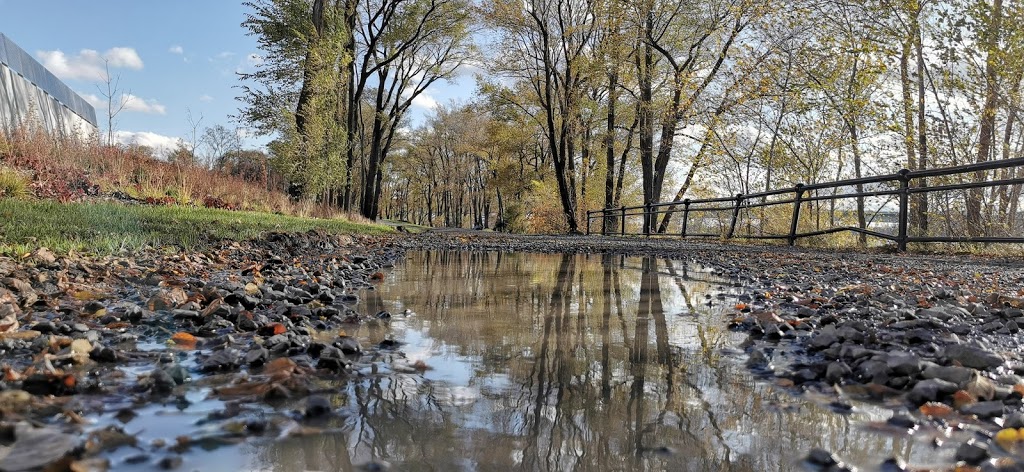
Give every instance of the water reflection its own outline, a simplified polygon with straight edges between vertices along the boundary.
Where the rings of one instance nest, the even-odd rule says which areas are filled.
[[[736,359],[721,356],[719,348],[739,341],[725,330],[719,308],[705,304],[705,295],[723,290],[722,283],[677,261],[614,256],[536,255],[453,252],[412,253],[379,290],[366,295],[363,310],[415,311],[410,318],[396,317],[390,326],[365,326],[359,334],[372,342],[386,336],[403,340],[409,360],[421,360],[433,368],[422,374],[371,376],[349,382],[331,399],[348,414],[325,425],[329,433],[247,446],[253,468],[280,470],[346,470],[370,461],[386,461],[402,470],[664,470],[717,471],[792,470],[799,455],[812,447],[824,447],[857,464],[876,464],[890,455],[912,458],[932,452],[912,441],[878,435],[855,426],[853,418],[799,402],[753,379]]]

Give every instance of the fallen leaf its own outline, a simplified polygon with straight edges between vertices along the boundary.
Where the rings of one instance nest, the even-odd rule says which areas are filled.
[[[944,418],[953,414],[954,412],[953,408],[943,403],[937,402],[927,402],[918,409],[924,415],[939,418]]]
[[[172,335],[171,339],[175,345],[185,348],[194,348],[197,342],[197,338],[191,334],[184,332],[178,332]]]
[[[966,405],[973,404],[977,402],[977,398],[972,395],[968,392],[963,390],[959,390],[953,394],[954,407],[958,409]]]

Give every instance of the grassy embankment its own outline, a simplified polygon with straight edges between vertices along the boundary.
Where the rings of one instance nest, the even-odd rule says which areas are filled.
[[[11,255],[25,254],[37,247],[45,247],[58,252],[70,251],[103,254],[138,250],[147,246],[162,247],[201,248],[204,244],[223,239],[240,240],[254,238],[270,231],[297,232],[315,229],[348,234],[379,234],[391,232],[391,228],[381,225],[355,223],[342,219],[320,219],[265,213],[176,206],[125,205],[114,203],[61,203],[53,201],[4,198],[0,200],[0,253]]]
[[[387,226],[353,222],[329,208],[306,202],[291,202],[265,160],[247,162],[245,172],[230,167],[211,170],[196,164],[170,163],[157,159],[145,148],[101,145],[97,143],[50,137],[40,132],[21,129],[10,133],[0,132],[0,254],[19,255],[43,246],[57,252],[73,251],[100,254],[139,250],[146,247],[197,249],[209,242],[226,239],[238,240],[254,238],[269,231],[295,232],[319,229],[334,233],[365,234],[391,232]],[[121,199],[134,199],[139,205],[103,201],[101,195],[116,195]]]

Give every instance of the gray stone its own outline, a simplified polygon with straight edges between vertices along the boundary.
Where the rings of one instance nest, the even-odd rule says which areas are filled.
[[[806,458],[807,462],[817,465],[827,467],[839,464],[839,460],[831,453],[822,449],[815,448],[809,452]]]
[[[985,419],[1000,416],[1002,416],[1004,412],[1004,404],[1000,401],[984,401],[963,406],[961,409],[962,414],[975,415],[981,419]]]
[[[936,307],[920,310],[917,314],[918,316],[924,318],[931,318],[938,319],[943,321],[947,321],[955,316],[955,312],[950,311],[945,308],[947,307]]]
[[[886,360],[887,366],[897,375],[914,376],[921,372],[922,368],[922,364],[921,360],[918,356],[911,354],[890,354]]]
[[[928,379],[917,383],[908,395],[908,400],[916,405],[920,405],[930,401],[935,401],[943,396],[955,393],[959,389],[956,384],[940,379]]]
[[[746,363],[747,367],[760,369],[768,367],[769,363],[769,360],[765,354],[762,349],[754,349],[749,353],[748,359]]]
[[[1002,357],[992,352],[973,346],[958,344],[946,346],[944,354],[949,360],[959,362],[961,366],[979,369],[985,369],[997,367],[1003,364],[1004,361]]]
[[[314,395],[307,398],[305,410],[305,416],[310,418],[315,417],[319,417],[328,414],[333,409],[328,399],[319,395]]]
[[[989,453],[987,448],[983,444],[977,443],[973,439],[963,444],[957,449],[955,457],[957,461],[963,461],[971,465],[978,465],[989,458]]]
[[[808,344],[809,349],[818,350],[824,349],[839,341],[837,335],[830,333],[825,333],[823,332],[811,338]]]
[[[150,373],[150,377],[152,384],[152,390],[157,393],[167,394],[171,392],[176,385],[174,380],[169,373],[161,369],[157,369]]]
[[[904,472],[908,470],[906,464],[902,459],[893,457],[883,461],[879,468],[879,472]]]
[[[215,352],[202,362],[201,370],[205,372],[215,372],[219,371],[232,370],[238,367],[240,359],[239,353],[236,349],[227,348]]]
[[[259,367],[266,363],[269,357],[269,351],[262,347],[258,346],[249,350],[246,354],[244,360],[245,364],[254,367]]]
[[[955,366],[944,366],[930,365],[923,370],[921,374],[924,379],[939,379],[954,383],[961,387],[971,380],[976,371],[970,368]]]
[[[356,339],[346,336],[339,336],[333,343],[333,345],[341,350],[345,354],[358,354],[362,352],[361,347]]]
[[[857,366],[857,371],[860,377],[867,379],[873,379],[881,375],[889,375],[890,369],[885,361],[871,359],[864,362]]]
[[[852,375],[852,371],[848,365],[842,362],[833,362],[828,365],[825,377],[826,381],[832,384],[840,383],[846,377]]]

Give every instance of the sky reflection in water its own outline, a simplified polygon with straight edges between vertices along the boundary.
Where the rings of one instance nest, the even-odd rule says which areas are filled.
[[[857,425],[872,413],[844,416],[792,397],[755,380],[742,365],[742,358],[721,353],[722,347],[735,346],[743,337],[724,330],[723,301],[709,307],[704,296],[728,290],[728,284],[672,260],[594,255],[587,256],[450,252],[411,253],[378,290],[365,294],[362,309],[372,313],[383,308],[397,314],[389,326],[363,326],[357,334],[373,343],[388,336],[409,343],[403,347],[410,361],[421,360],[432,368],[423,374],[376,376],[350,383],[331,400],[348,415],[331,423],[335,433],[243,446],[253,468],[289,471],[312,470],[347,470],[373,460],[384,460],[401,470],[647,470],[734,471],[792,470],[810,447],[823,447],[858,465],[875,466],[890,454],[927,464],[931,450],[923,443],[876,434]],[[408,308],[416,313],[406,319],[399,313]],[[884,419],[885,410],[872,414]]]

